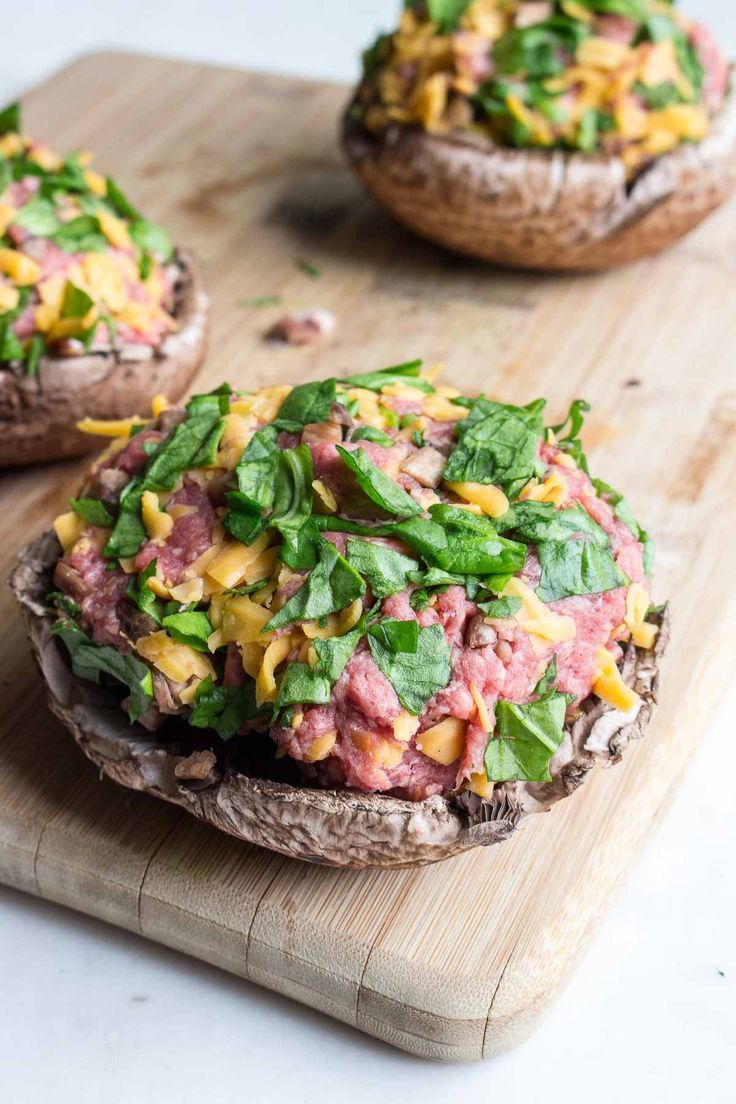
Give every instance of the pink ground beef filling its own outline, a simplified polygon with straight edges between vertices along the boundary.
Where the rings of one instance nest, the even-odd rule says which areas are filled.
[[[330,705],[306,705],[293,712],[292,723],[271,728],[272,738],[287,755],[304,765],[305,777],[317,784],[393,793],[416,800],[455,789],[482,770],[488,734],[480,725],[474,692],[482,696],[492,721],[498,699],[522,703],[534,700],[534,688],[552,660],[557,660],[557,691],[570,695],[574,707],[591,693],[597,649],[608,648],[618,658],[617,630],[626,616],[626,588],[565,598],[550,604],[552,612],[574,619],[575,638],[535,652],[528,635],[512,617],[491,622],[483,646],[471,646],[471,627],[480,610],[462,586],[451,585],[420,612],[411,607],[412,588],[382,600],[382,616],[417,623],[420,627],[441,626],[451,651],[451,676],[447,685],[431,698],[419,718],[417,732],[404,745],[403,758],[395,765],[383,765],[374,752],[387,741],[394,743],[394,723],[404,711],[394,688],[375,663],[365,639],[357,647],[332,691]],[[84,622],[96,643],[131,649],[119,611],[131,578],[119,566],[110,570],[92,530],[91,539],[61,559],[62,588],[80,603]],[[222,485],[184,475],[168,503],[193,508],[177,519],[166,542],[145,541],[134,560],[137,572],[157,558],[161,577],[173,586],[183,580],[187,568],[210,547],[222,499]],[[608,535],[616,562],[629,579],[647,588],[641,543],[600,496],[583,470],[557,463],[561,453],[556,446],[541,443],[539,455],[549,474],[556,472],[566,480],[569,497],[561,506],[581,505]],[[340,512],[358,520],[376,520],[372,509],[331,442],[312,439],[312,432],[304,432],[313,459],[314,475],[336,498]],[[141,471],[148,459],[143,445],[162,439],[159,430],[150,427],[131,439],[126,448],[100,462],[92,474],[92,484],[102,490]],[[450,716],[468,722],[462,758],[448,766],[435,762],[416,747],[422,733]],[[391,448],[363,440],[344,447],[362,447],[375,464],[387,471],[420,503],[428,489],[409,477],[395,476],[402,462],[418,451],[415,443],[403,440]],[[221,678],[227,687],[242,687],[245,677],[238,645],[227,646]],[[446,454],[453,446],[453,423],[429,423],[424,438]],[[529,548],[521,577],[534,588],[541,572],[534,547]],[[311,751],[316,739],[337,733],[329,758],[311,763]],[[303,585],[304,573],[295,572],[279,587],[279,606]],[[327,531],[324,536],[344,553],[346,535]],[[410,555],[417,555],[397,540],[380,538],[380,542]],[[81,580],[75,595],[74,578]]]

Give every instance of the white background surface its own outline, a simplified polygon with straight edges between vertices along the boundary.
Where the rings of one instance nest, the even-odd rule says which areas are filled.
[[[621,897],[604,922],[582,966],[538,1033],[518,1050],[484,1065],[437,1067],[391,1049],[296,1004],[108,926],[0,887],[0,1099],[11,1104],[129,1104],[246,1101],[256,1104],[361,1104],[365,1101],[503,1100],[504,1104],[656,1104],[723,1104],[736,1101],[736,828],[732,814],[736,687],[725,702],[719,724],[709,733],[681,791]],[[230,65],[349,80],[356,74],[356,54],[378,29],[390,25],[399,0],[179,0],[177,4],[153,0],[2,2],[1,104],[83,51],[108,47],[142,50]],[[731,55],[736,55],[736,7],[731,0],[691,0],[688,9],[718,28]]]

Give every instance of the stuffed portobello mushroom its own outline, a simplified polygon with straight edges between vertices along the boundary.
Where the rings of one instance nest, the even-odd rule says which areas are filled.
[[[0,113],[0,465],[15,465],[89,452],[90,439],[75,427],[82,415],[108,419],[127,416],[146,406],[158,391],[177,397],[187,388],[203,357],[206,333],[207,300],[192,256],[174,249],[165,231],[139,214],[115,183],[91,168],[89,154],[73,154],[63,158],[22,133],[20,108],[13,105]]]
[[[612,266],[663,248],[685,234],[726,197],[736,181],[736,116],[728,65],[711,32],[662,0],[408,0],[395,33],[381,36],[364,56],[363,76],[344,119],[343,141],[349,162],[369,192],[410,228],[445,246],[498,263],[548,269],[591,269]]]
[[[577,400],[563,425],[545,429],[543,399],[519,408],[434,385],[416,362],[349,378],[241,393],[224,386],[156,416],[110,427],[117,435],[54,530],[25,550],[13,579],[53,708],[101,770],[126,785],[156,793],[235,835],[312,861],[362,866],[425,862],[506,838],[521,819],[571,792],[596,762],[616,760],[628,740],[643,733],[656,691],[658,657],[666,639],[662,610],[652,609],[649,578],[653,546],[619,492],[589,475],[579,436],[586,404]]]

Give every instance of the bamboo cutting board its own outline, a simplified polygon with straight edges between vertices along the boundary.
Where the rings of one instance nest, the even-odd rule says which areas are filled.
[[[441,253],[397,228],[368,201],[343,168],[333,139],[345,89],[140,57],[99,54],[84,57],[26,98],[26,129],[60,149],[92,148],[137,204],[201,256],[214,303],[211,354],[199,388],[227,380],[245,386],[361,371],[419,356],[448,363],[447,382],[516,403],[549,394],[552,421],[580,394],[595,403],[586,438],[594,470],[621,487],[660,546],[657,598],[672,597],[675,628],[662,689],[662,703],[648,736],[612,771],[597,771],[573,797],[527,823],[510,842],[422,869],[354,872],[310,866],[235,842],[157,800],[102,782],[48,712],[10,593],[2,592],[0,763],[0,880],[103,918],[285,994],[414,1053],[451,1061],[487,1057],[525,1037],[568,975],[613,891],[648,837],[674,786],[697,750],[735,664],[736,599],[728,578],[736,545],[736,517],[729,494],[736,474],[736,313],[733,308],[736,205],[725,209],[669,254],[605,276],[556,278],[496,271]],[[16,548],[46,527],[79,480],[81,464],[68,463],[0,476],[3,573],[8,574]],[[269,346],[261,340],[277,311],[238,306],[244,298],[275,293],[293,307],[325,307],[335,312],[339,326],[332,344],[308,350]],[[299,257],[318,264],[322,278],[311,279],[294,264]]]

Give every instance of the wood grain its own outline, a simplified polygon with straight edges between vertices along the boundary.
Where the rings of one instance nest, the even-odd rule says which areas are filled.
[[[214,306],[212,353],[198,384],[213,385],[223,378],[242,386],[360,371],[417,356],[448,363],[447,381],[518,403],[546,393],[555,419],[578,394],[595,403],[587,435],[594,469],[621,486],[659,543],[658,596],[672,596],[675,625],[659,711],[646,739],[614,770],[597,772],[575,796],[525,825],[509,843],[418,870],[344,872],[300,864],[218,835],[175,809],[101,781],[48,714],[9,593],[0,596],[5,627],[0,646],[4,702],[0,746],[0,879],[108,920],[274,989],[412,1052],[447,1061],[487,1057],[525,1037],[563,984],[609,899],[646,841],[701,741],[735,663],[736,603],[725,580],[734,566],[736,517],[728,498],[736,473],[736,315],[728,298],[734,275],[736,210],[726,207],[671,253],[604,276],[554,278],[494,270],[441,253],[394,225],[365,198],[339,161],[333,134],[344,89],[152,59],[105,54],[84,57],[27,98],[27,129],[60,148],[96,148],[99,165],[119,178],[128,193],[202,259]],[[44,529],[79,480],[80,464],[64,464],[0,476],[0,501],[5,529],[0,564],[7,574],[17,547]],[[289,306],[331,308],[340,320],[333,343],[304,351],[263,342],[276,312],[238,307],[244,297],[280,293]],[[294,266],[300,256],[318,264],[323,276],[311,281]]]

